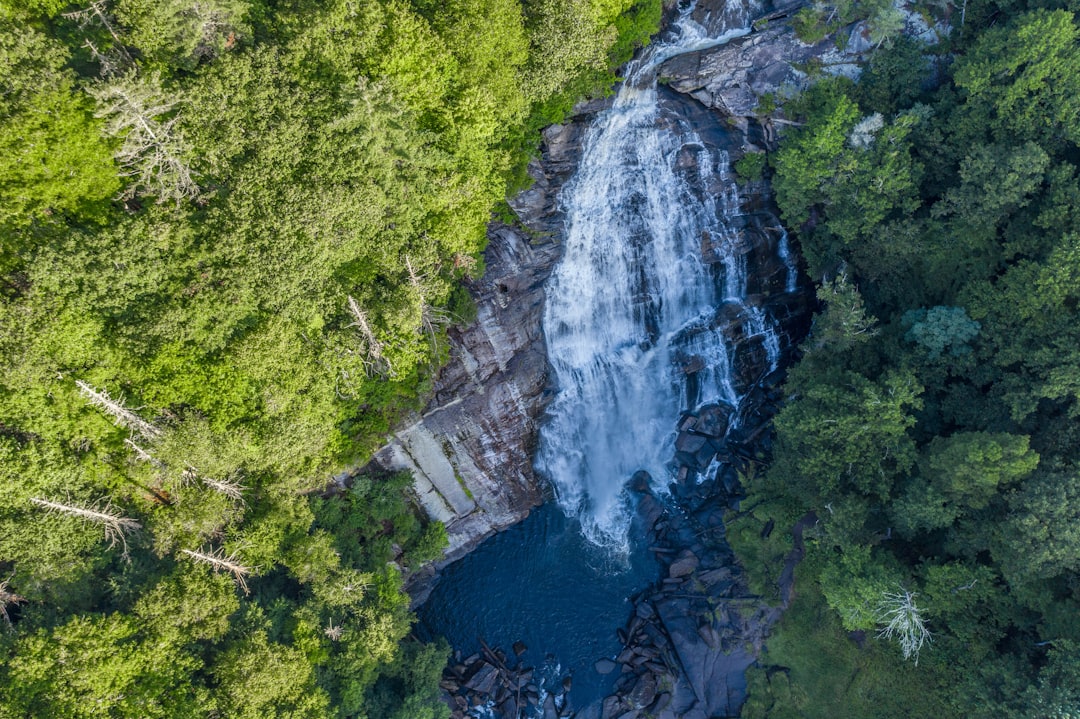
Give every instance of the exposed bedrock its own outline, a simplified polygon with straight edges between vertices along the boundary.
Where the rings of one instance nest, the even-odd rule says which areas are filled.
[[[413,471],[417,498],[427,515],[446,524],[450,542],[446,562],[462,556],[486,537],[523,519],[543,498],[542,484],[533,472],[532,459],[537,433],[537,422],[549,400],[547,355],[540,325],[544,299],[544,283],[561,254],[561,218],[556,202],[559,190],[576,168],[582,133],[601,102],[581,106],[574,122],[546,129],[543,157],[529,166],[535,183],[511,202],[522,224],[513,226],[496,221],[490,226],[484,276],[469,285],[478,309],[474,322],[450,330],[450,361],[440,371],[426,409],[402,424],[374,460],[385,467]]]
[[[777,3],[770,12],[755,22],[751,32],[722,45],[676,56],[663,63],[658,70],[659,80],[729,117],[754,117],[764,96],[790,97],[807,87],[811,80],[808,70],[811,66],[826,74],[858,77],[862,65],[875,45],[871,40],[869,24],[863,21],[843,27],[816,43],[808,44],[799,40],[787,19],[806,2]],[[935,43],[948,34],[948,27],[928,25],[922,15],[899,4],[905,20],[904,34],[927,44]],[[704,22],[709,23],[720,11],[707,9],[712,5],[726,5],[719,2],[700,4],[698,10]]]

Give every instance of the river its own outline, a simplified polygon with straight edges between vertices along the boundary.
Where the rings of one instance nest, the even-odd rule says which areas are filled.
[[[682,8],[663,36],[635,59],[609,108],[598,115],[586,134],[580,166],[559,197],[566,216],[564,256],[548,281],[543,327],[558,392],[541,427],[535,468],[551,485],[555,499],[520,524],[496,536],[447,569],[419,613],[423,638],[444,634],[463,655],[478,650],[478,637],[507,649],[519,639],[528,647],[522,660],[550,676],[548,690],[559,692],[563,676],[574,676],[568,699],[575,708],[594,704],[610,693],[615,676],[598,675],[593,665],[601,657],[613,657],[622,649],[616,633],[631,611],[630,597],[657,580],[660,566],[649,551],[627,484],[636,471],[647,471],[653,494],[664,499],[674,481],[701,481],[724,467],[695,448],[696,472],[677,431],[681,416],[711,407],[730,419],[729,434],[739,429],[749,391],[779,368],[786,346],[773,307],[797,289],[797,270],[775,217],[749,205],[730,168],[730,154],[743,140],[697,104],[656,84],[655,69],[665,59],[748,33],[750,10],[730,11],[726,27],[710,36],[692,17],[693,3]]]

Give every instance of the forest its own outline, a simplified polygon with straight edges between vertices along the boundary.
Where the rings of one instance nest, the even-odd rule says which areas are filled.
[[[772,183],[786,224],[796,233],[822,307],[787,381],[771,464],[746,474],[747,496],[729,531],[758,592],[770,597],[800,518],[805,556],[796,573],[796,599],[749,678],[750,696],[742,717],[1018,717],[1064,719],[1080,712],[1080,255],[1080,4],[1050,0],[973,0],[922,5],[922,13],[953,25],[949,40],[931,47],[903,37],[883,38],[858,81],[823,76],[805,93],[782,103],[791,122],[769,160]],[[827,33],[854,15],[851,2],[801,12],[801,32]]]
[[[416,408],[446,350],[446,327],[469,317],[470,301],[461,281],[480,276],[486,226],[509,192],[521,187],[542,127],[562,118],[577,99],[609,89],[615,68],[659,26],[660,0],[1,0],[0,5],[0,638],[0,719],[253,717],[435,719],[449,714],[436,698],[447,646],[414,643],[402,573],[438,555],[446,540],[443,526],[418,519],[408,502],[409,476],[372,472],[344,480],[343,470],[363,464],[403,412]]]

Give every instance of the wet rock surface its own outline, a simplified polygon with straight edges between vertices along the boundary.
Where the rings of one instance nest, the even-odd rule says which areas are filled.
[[[771,627],[791,598],[790,570],[801,557],[801,541],[797,541],[786,568],[787,586],[780,588],[781,603],[775,606],[748,591],[725,537],[724,515],[740,498],[738,471],[746,468],[749,445],[759,452],[768,446],[765,430],[777,405],[779,373],[764,379],[755,390],[755,405],[712,451],[721,458],[719,466],[695,457],[692,461],[675,454],[679,480],[670,485],[668,496],[657,496],[642,482],[631,485],[637,495],[637,514],[648,530],[650,546],[662,565],[662,579],[633,599],[633,611],[619,632],[625,648],[614,660],[622,674],[613,694],[596,707],[590,707],[577,715],[583,719],[616,719],[626,716],[678,719],[737,716],[746,693],[744,672],[755,660]],[[726,421],[731,409],[709,405],[696,414],[685,414],[679,424],[681,436],[693,436],[699,423],[712,432],[720,415]],[[795,528],[798,540],[811,517]]]
[[[794,544],[778,583],[779,604],[750,593],[725,539],[724,515],[739,499],[737,470],[745,465],[733,446],[720,451],[729,457],[728,463],[705,474],[683,464],[683,480],[671,483],[666,494],[658,495],[650,489],[647,476],[632,481],[638,519],[646,530],[649,549],[659,559],[660,574],[651,586],[631,597],[630,607],[616,632],[622,648],[611,656],[598,657],[590,669],[599,675],[616,677],[610,696],[587,706],[575,707],[569,699],[570,677],[540,679],[538,671],[517,661],[517,656],[483,645],[483,651],[462,661],[459,656],[444,675],[443,688],[456,719],[467,717],[585,719],[698,719],[737,716],[746,692],[744,672],[755,660],[770,629],[792,599],[793,570],[803,553],[802,532],[817,520],[810,514],[793,527]],[[769,410],[767,404],[755,418],[765,423]],[[727,440],[736,444],[738,432],[729,432]],[[776,390],[765,383],[761,391],[767,395]],[[689,414],[681,424],[697,418]]]
[[[661,569],[654,585],[632,597],[629,617],[616,633],[624,649],[614,656],[596,658],[592,671],[616,678],[614,691],[604,700],[583,708],[570,707],[565,691],[543,691],[534,671],[497,648],[453,664],[444,676],[445,697],[458,719],[468,716],[604,719],[691,719],[736,716],[745,697],[745,669],[755,661],[769,628],[783,610],[749,593],[725,538],[723,516],[740,497],[739,470],[769,453],[768,425],[779,401],[782,371],[770,372],[761,332],[753,326],[754,318],[730,304],[722,304],[708,327],[690,328],[689,333],[723,325],[731,344],[739,408],[714,402],[678,419],[669,493],[657,496],[649,487],[653,479],[641,471],[630,480],[639,516]],[[425,428],[465,446],[460,427],[477,410],[492,420],[491,433],[514,427],[500,451],[464,449],[479,474],[497,478],[495,485],[453,466],[477,508],[462,504],[448,524],[458,554],[500,526],[489,518],[497,513],[480,503],[507,496],[501,515],[509,523],[540,498],[530,461],[536,421],[546,402],[547,364],[526,358],[544,351],[539,331],[544,281],[560,256],[559,241],[565,219],[556,202],[558,191],[575,171],[585,130],[604,102],[587,105],[573,122],[546,130],[543,157],[529,167],[536,183],[510,203],[528,229],[493,224],[487,274],[474,287],[485,323],[495,320],[514,341],[501,366],[481,357],[492,328],[468,328],[455,338],[454,361],[440,377],[435,400],[422,417]],[[704,143],[727,152],[729,161],[769,144],[768,129],[748,120],[723,127],[716,113],[750,116],[760,94],[785,83],[775,62],[794,72],[788,29],[771,26],[734,44],[671,59],[661,68],[672,89],[660,89],[664,102],[698,131]],[[737,197],[724,198],[739,207],[726,237],[701,237],[702,259],[719,263],[721,244],[740,247],[747,266],[748,292],[764,298],[760,306],[783,327],[781,368],[806,330],[813,297],[805,286],[795,286],[791,269],[777,249],[788,239],[778,221],[765,182],[740,184]],[[704,187],[696,164],[700,153],[689,147],[675,161],[691,192],[714,196],[726,191],[723,187]],[[689,406],[695,406],[694,379],[708,363],[690,353],[676,358],[687,379]],[[511,411],[491,405],[501,382],[509,378],[523,404]],[[751,86],[755,104],[737,105],[731,90]],[[770,41],[781,60],[765,62],[762,58]],[[716,12],[723,4],[702,2],[699,11]],[[461,530],[476,520],[478,529]]]
[[[690,95],[703,104],[730,117],[754,117],[762,97],[771,94],[783,98],[790,97],[806,88],[812,80],[807,68],[813,63],[822,73],[856,78],[874,45],[870,38],[870,28],[865,20],[841,28],[816,43],[805,43],[798,39],[788,20],[807,2],[774,3],[770,11],[755,22],[750,33],[720,46],[677,56],[663,63],[658,71],[658,77],[673,89]],[[905,27],[903,33],[930,45],[949,33],[945,26],[929,26],[920,14],[903,8]],[[718,3],[705,2],[694,12],[707,27],[726,11],[711,6]],[[771,137],[771,128],[766,120],[766,128]]]
[[[561,693],[552,693],[546,689],[535,669],[517,660],[518,653],[509,658],[501,649],[493,649],[481,640],[482,651],[463,659],[458,654],[453,658],[440,683],[444,701],[450,706],[452,719],[462,719],[478,715],[516,718],[521,716],[540,717],[544,719],[565,719],[573,715],[565,700],[565,695],[569,690],[570,677],[562,679]]]
[[[444,563],[460,557],[490,535],[523,519],[545,496],[531,463],[537,434],[537,421],[550,400],[547,355],[540,324],[544,300],[544,283],[561,255],[562,216],[557,205],[557,194],[576,168],[586,127],[605,100],[580,105],[574,122],[545,129],[543,155],[528,167],[535,185],[510,201],[521,222],[512,226],[498,221],[489,226],[484,276],[467,284],[478,309],[474,322],[449,330],[450,360],[441,370],[426,408],[397,429],[387,446],[376,455],[375,461],[386,468],[410,470],[414,474],[416,495],[427,515],[446,524],[450,543]],[[437,564],[412,578],[412,593],[422,601],[426,579],[438,568]]]

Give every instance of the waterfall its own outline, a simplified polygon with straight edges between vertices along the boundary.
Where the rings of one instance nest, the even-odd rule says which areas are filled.
[[[682,10],[669,39],[651,46],[632,64],[611,108],[599,115],[586,134],[581,165],[559,198],[566,215],[565,254],[549,281],[543,324],[558,391],[541,430],[536,468],[550,480],[563,510],[579,518],[586,538],[599,545],[625,551],[631,510],[624,486],[633,473],[644,468],[661,487],[667,484],[679,412],[719,401],[737,407],[746,389],[734,375],[736,344],[729,327],[737,326],[742,343],[757,342],[769,371],[777,367],[781,351],[775,321],[748,292],[746,242],[733,221],[742,210],[726,152],[711,150],[685,119],[664,111],[654,71],[665,60],[678,54],[715,45],[748,32],[745,15],[737,28],[710,39],[691,17],[693,5]],[[794,268],[784,234],[775,250],[789,271],[785,291],[795,290]]]

